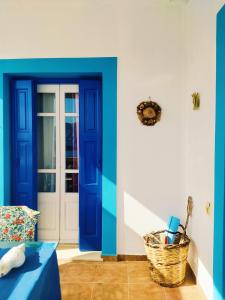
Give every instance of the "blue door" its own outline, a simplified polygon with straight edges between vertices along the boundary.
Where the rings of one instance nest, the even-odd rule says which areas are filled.
[[[35,130],[36,120],[35,108],[33,99],[34,91],[33,81],[29,80],[15,80],[12,84],[12,161],[12,205],[26,205],[33,209],[37,209],[36,171],[37,170],[36,163],[36,139],[35,141],[36,134]]]
[[[79,93],[80,97],[79,112],[79,139],[80,165],[79,188],[79,244],[81,250],[101,250],[102,215],[102,194],[101,190],[102,182],[102,112],[101,89],[101,82],[97,80],[81,80],[79,84]]]

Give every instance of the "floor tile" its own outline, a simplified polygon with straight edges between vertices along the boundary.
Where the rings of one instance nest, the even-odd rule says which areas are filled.
[[[128,280],[127,267],[126,263],[104,263],[106,262],[103,263],[98,265],[96,271],[95,278],[95,282],[98,283],[128,283]]]
[[[59,266],[62,291],[62,300],[118,300],[170,300],[206,300],[206,299],[200,287],[195,284],[192,274],[187,273],[186,279],[183,285],[177,288],[164,288],[156,284],[151,280],[147,262],[141,261],[136,262],[132,261],[133,262],[68,262]]]
[[[95,274],[97,266],[97,264],[85,263],[76,263],[72,262],[74,263],[63,264],[65,265],[60,265],[60,280],[61,282],[74,283],[89,283],[94,282]]]
[[[148,263],[144,262],[137,262],[133,263],[129,263],[127,264],[128,278],[128,283],[149,283],[152,281],[150,276],[150,272],[149,268]]]
[[[166,300],[164,290],[163,292],[163,288],[153,283],[141,283],[137,284],[129,284],[129,300]]]
[[[92,296],[91,300],[128,300],[128,284],[104,284],[100,283],[94,285]]]
[[[62,285],[61,283],[62,299],[63,300],[91,300],[91,298],[93,287],[91,284],[87,284],[67,283],[63,283]]]

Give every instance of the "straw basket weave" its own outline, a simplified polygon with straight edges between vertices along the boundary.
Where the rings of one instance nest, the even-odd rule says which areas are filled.
[[[150,273],[153,281],[163,286],[170,287],[174,287],[178,286],[183,283],[185,277],[188,251],[190,240],[186,234],[186,233],[177,232],[174,244],[163,244],[158,242],[160,239],[160,233],[165,233],[170,231],[165,230],[163,231],[153,232],[144,236],[145,248],[150,265]]]

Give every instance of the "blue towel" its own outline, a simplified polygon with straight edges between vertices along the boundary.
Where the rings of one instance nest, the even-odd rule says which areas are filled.
[[[180,224],[180,219],[174,216],[171,216],[168,223],[168,230],[173,232],[177,232],[178,230],[178,228]],[[175,234],[168,233],[168,244],[172,244],[174,243],[175,235]]]
[[[12,270],[11,272],[4,277],[0,278],[0,300],[60,300],[61,296],[59,276],[59,273],[55,248],[57,244],[53,243],[37,243],[30,243],[30,247],[26,247],[26,260],[23,266]],[[9,250],[7,249],[0,249],[0,258]]]

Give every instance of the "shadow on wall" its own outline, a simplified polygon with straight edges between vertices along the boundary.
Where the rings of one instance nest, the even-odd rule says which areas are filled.
[[[124,254],[144,254],[143,240],[142,238],[145,233],[152,231],[164,229],[168,226],[167,225],[168,219],[170,215],[175,215],[180,217],[179,207],[174,200],[170,201],[170,200],[164,198],[163,192],[161,196],[158,197],[162,200],[155,200],[151,193],[155,194],[154,187],[151,190],[151,184],[149,184],[149,195],[146,195],[146,190],[138,196],[134,196],[134,194],[131,194],[126,191],[123,192],[123,196],[122,200],[118,205],[118,210],[117,208],[118,216],[118,253],[123,254],[122,250],[127,252]],[[160,191],[157,193],[160,194]],[[141,177],[140,180],[141,183]]]
[[[125,191],[123,194],[122,202],[118,203],[118,207],[117,212],[119,217],[117,223],[117,241],[119,241],[117,252],[118,254],[125,254],[136,255],[145,254],[143,238],[143,235],[148,232],[155,230],[166,229],[168,219],[170,215],[177,215],[179,217],[184,220],[186,217],[186,210],[182,211],[182,215],[177,212],[174,214],[174,208],[167,205],[165,210],[162,210],[163,205],[163,201],[154,202],[151,197],[140,198],[142,197],[135,197]],[[191,255],[194,262],[194,271],[197,278],[198,274],[198,268],[204,269],[207,275],[212,278],[212,276],[207,268],[207,266],[202,259],[198,257],[198,250],[196,244],[192,240],[189,252],[189,258]],[[125,253],[123,251],[123,249],[127,249]],[[150,208],[152,205],[152,209]]]
[[[158,230],[165,229],[167,226],[168,219],[170,215],[167,211],[162,214],[154,212],[145,205],[141,203],[129,194],[126,192],[124,192],[123,205],[122,212],[123,210],[123,219],[122,227],[119,222],[117,230],[118,239],[120,240],[120,246],[119,244],[118,254],[123,254],[125,253],[120,253],[120,249],[124,248],[129,250],[124,254],[145,254],[143,239],[143,235],[148,232]],[[189,254],[193,258],[194,262],[194,271],[197,278],[198,274],[198,269],[199,265],[212,277],[206,267],[204,263],[198,256],[198,250],[195,242],[192,240],[190,245]],[[179,214],[175,214],[182,219],[182,217],[186,218],[186,211],[184,211],[182,216]],[[161,203],[154,203],[154,208],[161,208]],[[171,215],[175,215],[171,211]],[[191,239],[191,234],[189,234],[189,235]]]

